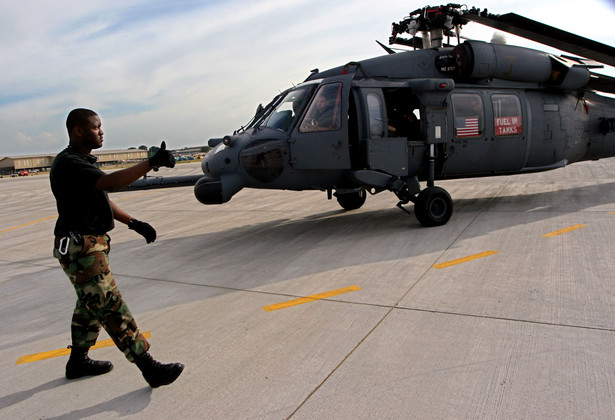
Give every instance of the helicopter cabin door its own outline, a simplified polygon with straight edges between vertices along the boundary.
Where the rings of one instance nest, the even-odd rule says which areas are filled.
[[[290,164],[297,169],[347,169],[351,168],[348,135],[348,115],[350,87],[353,75],[346,75],[324,79],[315,91],[301,121],[293,132],[290,139]]]
[[[373,170],[382,171],[395,176],[408,176],[408,142],[412,135],[410,127],[413,123],[410,119],[416,117],[408,107],[394,106],[393,94],[385,95],[382,88],[362,88],[363,104],[365,111],[367,127],[364,131],[367,135],[365,140],[367,155],[367,167]],[[397,119],[392,117],[395,112],[399,114]],[[403,92],[408,95],[409,90]],[[406,112],[402,113],[402,107]]]
[[[475,92],[462,93],[451,94],[450,121],[453,126],[448,144],[447,157],[443,170],[445,176],[486,175],[502,173],[512,173],[518,171],[523,167],[526,156],[527,143],[524,126],[523,110],[520,96],[516,93],[497,93],[483,94]]]

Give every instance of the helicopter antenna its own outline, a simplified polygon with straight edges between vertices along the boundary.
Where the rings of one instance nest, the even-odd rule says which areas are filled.
[[[392,49],[381,43],[380,41],[376,40],[377,43],[389,54],[395,54],[396,52]]]

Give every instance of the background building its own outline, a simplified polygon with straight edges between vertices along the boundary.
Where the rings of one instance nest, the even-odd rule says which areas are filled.
[[[20,156],[0,157],[0,173],[5,175],[9,174],[18,173],[25,170],[29,171],[36,170],[42,171],[50,169],[56,154],[48,154],[44,155],[26,155]],[[148,151],[140,149],[130,149],[128,150],[116,150],[94,151],[91,153],[98,158],[98,164],[103,166],[106,165],[128,163],[141,161],[148,158]]]

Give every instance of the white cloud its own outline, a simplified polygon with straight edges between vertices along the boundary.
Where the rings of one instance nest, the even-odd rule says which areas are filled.
[[[27,0],[0,6],[0,53],[4,60],[0,72],[0,155],[53,152],[66,143],[64,120],[69,110],[78,106],[92,107],[101,114],[106,135],[105,148],[116,148],[156,144],[165,137],[170,147],[204,144],[208,138],[229,133],[250,119],[258,103],[267,102],[278,92],[304,80],[314,67],[324,69],[383,53],[374,40],[388,41],[391,22],[401,20],[412,10],[427,4],[397,0],[379,4],[369,0],[267,0],[220,2],[137,0],[118,2],[77,2],[65,0],[50,2]],[[581,9],[573,0],[540,2],[530,1],[490,0],[475,6],[488,7],[492,13],[513,12],[611,45],[615,44],[615,35],[609,30],[615,14],[609,3],[596,0],[586,1]],[[463,34],[489,40],[493,31],[470,23]]]

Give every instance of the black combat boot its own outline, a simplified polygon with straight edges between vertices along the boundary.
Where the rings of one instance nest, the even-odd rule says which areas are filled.
[[[88,353],[89,348],[77,347],[71,347],[71,353],[66,366],[66,372],[65,374],[67,379],[75,379],[87,376],[94,376],[104,374],[110,372],[113,368],[112,363],[108,361],[96,361],[89,358]]]
[[[144,353],[135,360],[136,364],[141,371],[145,379],[152,388],[156,388],[163,385],[168,385],[175,381],[184,369],[184,364],[178,363],[162,364],[153,359],[149,353]]]

